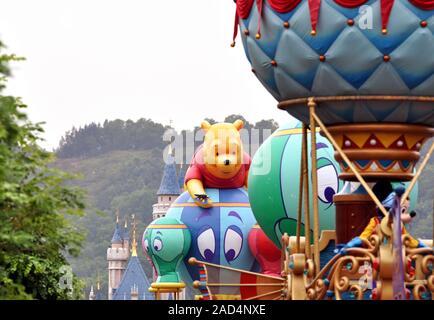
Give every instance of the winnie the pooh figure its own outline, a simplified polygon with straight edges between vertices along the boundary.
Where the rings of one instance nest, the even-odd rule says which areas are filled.
[[[251,161],[250,156],[244,151],[239,131],[243,128],[244,122],[237,119],[234,123],[217,123],[213,125],[206,121],[201,122],[201,127],[205,134],[204,142],[197,149],[185,176],[185,186],[195,203],[202,208],[207,208],[212,207],[212,202],[210,198],[206,193],[205,188],[229,189],[234,188],[247,187],[247,179]]]

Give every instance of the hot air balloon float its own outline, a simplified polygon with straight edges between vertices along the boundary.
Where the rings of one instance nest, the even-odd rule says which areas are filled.
[[[196,152],[185,181],[187,191],[176,200],[167,215],[187,227],[191,235],[191,244],[179,267],[182,280],[194,288],[198,299],[292,300],[391,299],[431,299],[434,295],[434,260],[432,240],[414,239],[404,226],[415,216],[412,210],[417,198],[417,182],[434,150],[432,142],[424,159],[419,164],[421,148],[434,134],[434,1],[418,0],[237,0],[233,47],[239,33],[253,74],[278,102],[278,108],[295,118],[278,129],[262,145],[251,160],[243,151],[238,132],[243,122],[210,125],[204,121],[205,142]]]
[[[176,219],[167,217],[162,217],[155,220],[148,226],[143,235],[142,242],[142,246],[146,254],[150,257],[155,270],[158,276],[155,282],[151,284],[150,291],[155,293],[157,298],[164,294],[173,293],[176,299],[185,286],[178,271],[183,258],[186,256],[191,244],[191,237],[190,232],[185,224]]]

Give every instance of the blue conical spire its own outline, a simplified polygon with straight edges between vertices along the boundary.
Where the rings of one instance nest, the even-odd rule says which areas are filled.
[[[122,244],[122,234],[121,236],[122,231],[120,230],[119,223],[119,215],[117,211],[116,216],[116,224],[115,229],[111,242],[113,244]]]
[[[149,281],[137,256],[132,255],[129,260],[121,281],[113,296],[113,300],[131,300],[131,289],[133,286],[138,294],[138,296],[145,300],[154,300],[154,295],[147,290],[150,286]]]
[[[178,173],[178,183],[180,188],[184,188],[184,182],[186,171],[186,167],[182,162]]]
[[[156,195],[179,195],[181,192],[179,185],[176,169],[175,159],[174,158],[171,151],[171,149],[169,146],[169,154],[164,169],[163,175],[159,189]]]
[[[127,218],[125,218],[124,227],[122,235],[123,240],[125,241],[125,240],[129,241],[130,239],[129,233],[128,226]]]

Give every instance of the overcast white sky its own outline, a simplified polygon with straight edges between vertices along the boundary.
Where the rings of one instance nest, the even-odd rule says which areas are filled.
[[[252,121],[273,118],[281,123],[290,117],[284,112],[277,110],[277,103],[253,75],[239,39],[236,48],[230,48],[233,27],[235,6],[233,0],[121,0],[0,0],[0,38],[8,47],[8,52],[27,57],[27,61],[14,64],[14,77],[9,83],[8,93],[21,96],[29,106],[28,113],[32,121],[45,121],[45,147],[54,148],[65,131],[94,121],[101,122],[107,119],[136,119],[144,117],[167,125],[172,118],[176,129],[189,128],[199,124],[207,116],[218,120],[229,114],[240,113]]]

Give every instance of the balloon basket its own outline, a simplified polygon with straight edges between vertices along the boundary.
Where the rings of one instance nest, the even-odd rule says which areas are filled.
[[[423,145],[430,137],[434,136],[434,128],[422,125],[406,124],[372,123],[367,123],[363,124],[349,124],[330,126],[327,127],[328,131],[363,177],[367,181],[377,181],[381,180],[398,181],[409,181],[413,178],[415,166],[420,158],[420,151]],[[335,156],[336,160],[340,163],[341,169],[340,179],[350,181],[357,181],[357,178],[345,162],[340,154],[336,151]]]

